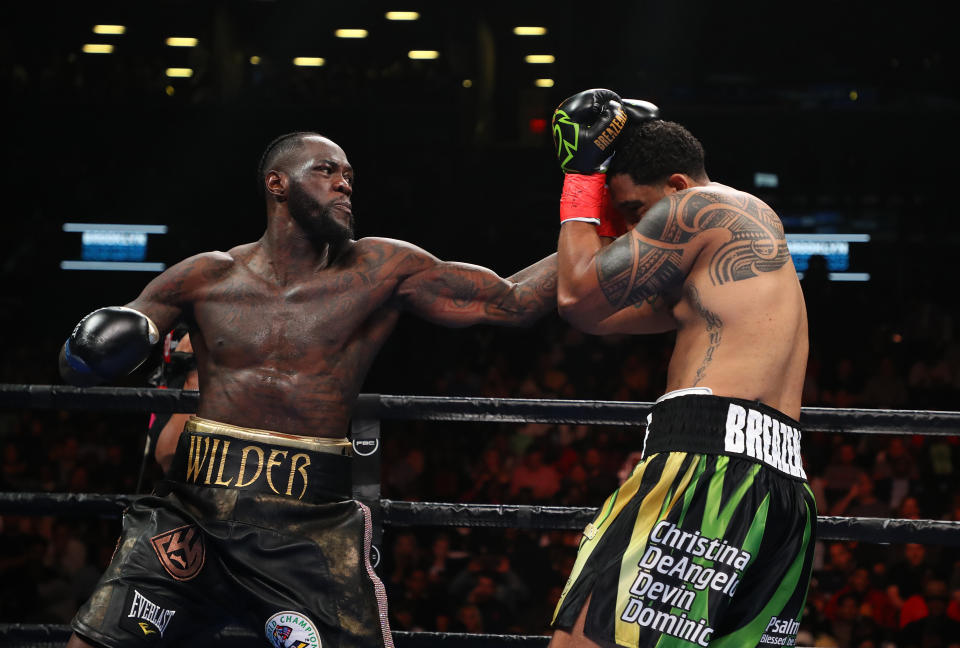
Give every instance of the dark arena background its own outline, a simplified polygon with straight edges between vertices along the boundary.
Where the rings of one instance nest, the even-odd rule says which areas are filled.
[[[404,238],[445,259],[478,263],[506,276],[556,250],[561,176],[551,144],[550,118],[559,101],[585,88],[604,87],[658,104],[664,118],[683,123],[702,141],[711,179],[757,194],[777,211],[784,223],[807,300],[811,338],[804,407],[960,411],[957,172],[960,114],[958,40],[944,3],[740,2],[403,1],[36,2],[5,3],[0,31],[5,212],[0,227],[1,383],[58,386],[57,351],[75,323],[93,308],[130,302],[160,267],[199,253],[259,239],[266,221],[255,173],[262,150],[275,135],[296,130],[318,130],[342,146],[355,169],[356,235]],[[383,420],[381,495],[392,501],[598,507],[636,460],[644,429],[627,425]],[[672,335],[597,338],[579,334],[553,314],[529,329],[440,329],[407,315],[376,360],[363,392],[400,395],[652,401],[662,394]],[[577,530],[446,525],[385,527],[378,570],[387,587],[392,628],[409,643],[412,632],[544,636],[581,536]],[[956,532],[938,543],[821,538],[798,644],[857,648],[960,647],[960,562]],[[923,436],[906,424],[899,435],[811,431],[804,438],[805,461],[821,516],[960,522],[960,424],[941,436]],[[120,528],[118,516],[29,510],[8,495],[0,516],[0,645],[55,645],[109,560]],[[0,492],[130,494],[148,491],[160,468],[141,459],[149,412],[18,407],[8,398],[0,411]],[[148,366],[119,386],[144,387]],[[417,19],[389,20],[387,12],[403,10]],[[94,33],[97,26],[123,26],[123,33]],[[365,37],[338,37],[341,29],[365,30]],[[91,223],[137,227],[91,229]]]

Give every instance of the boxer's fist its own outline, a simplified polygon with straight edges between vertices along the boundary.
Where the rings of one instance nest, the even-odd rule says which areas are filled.
[[[65,381],[75,385],[88,386],[111,380],[132,372],[147,358],[153,346],[159,339],[159,334],[155,325],[148,317],[137,311],[126,307],[109,307],[94,311],[81,320],[63,346],[60,356],[60,372]]]
[[[552,134],[562,170],[567,173],[601,173],[605,171],[608,160],[613,153],[613,145],[628,120],[627,112],[623,108],[619,95],[608,89],[592,89],[583,91],[563,101],[555,111],[552,121]]]

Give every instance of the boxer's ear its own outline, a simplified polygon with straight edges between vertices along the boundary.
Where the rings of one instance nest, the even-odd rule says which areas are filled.
[[[692,179],[685,174],[679,173],[675,173],[670,175],[667,181],[667,185],[674,191],[681,191],[693,186]]]
[[[264,181],[265,185],[265,189],[268,195],[273,197],[279,202],[286,201],[289,183],[289,177],[284,173],[275,170],[271,170],[265,174]]]

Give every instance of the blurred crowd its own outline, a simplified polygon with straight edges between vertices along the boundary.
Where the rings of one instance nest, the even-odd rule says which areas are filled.
[[[527,424],[383,422],[382,494],[396,500],[597,506],[626,478],[639,458],[641,427]],[[387,586],[392,627],[396,630],[546,634],[554,607],[573,562],[580,536],[577,532],[421,527],[386,528],[379,572]],[[955,549],[917,544],[889,545],[822,541],[816,545],[815,567],[798,644],[860,648],[934,648],[960,645],[960,557]],[[487,329],[450,333],[460,353],[437,353],[437,360],[423,359],[425,379],[411,382],[409,390],[448,395],[536,398],[588,398],[651,401],[661,394],[672,340],[670,336],[593,338],[554,320],[536,331],[534,346],[526,336],[511,340]],[[811,315],[811,351],[804,396],[805,406],[939,409],[956,410],[960,394],[960,339],[950,314],[932,303],[917,303],[903,326],[888,318],[870,330],[845,330],[843,309],[861,308],[855,297],[806,282]],[[821,515],[960,520],[960,437],[807,433],[803,438],[804,461]],[[140,414],[34,411],[0,412],[0,491],[125,493],[137,490],[146,419]],[[110,558],[119,529],[118,520],[80,517],[3,516],[0,542],[0,622],[68,622]],[[156,465],[148,464],[144,488],[159,475]]]

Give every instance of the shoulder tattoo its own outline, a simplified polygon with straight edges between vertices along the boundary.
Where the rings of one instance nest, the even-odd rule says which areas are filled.
[[[621,308],[680,287],[685,276],[680,264],[687,251],[686,244],[700,233],[710,229],[728,230],[729,238],[713,254],[708,269],[711,282],[715,285],[746,279],[779,269],[790,259],[782,225],[774,212],[760,200],[745,194],[729,195],[706,191],[692,191],[672,195],[653,206],[629,235],[620,238],[597,255],[596,265],[600,287],[610,304]]]

